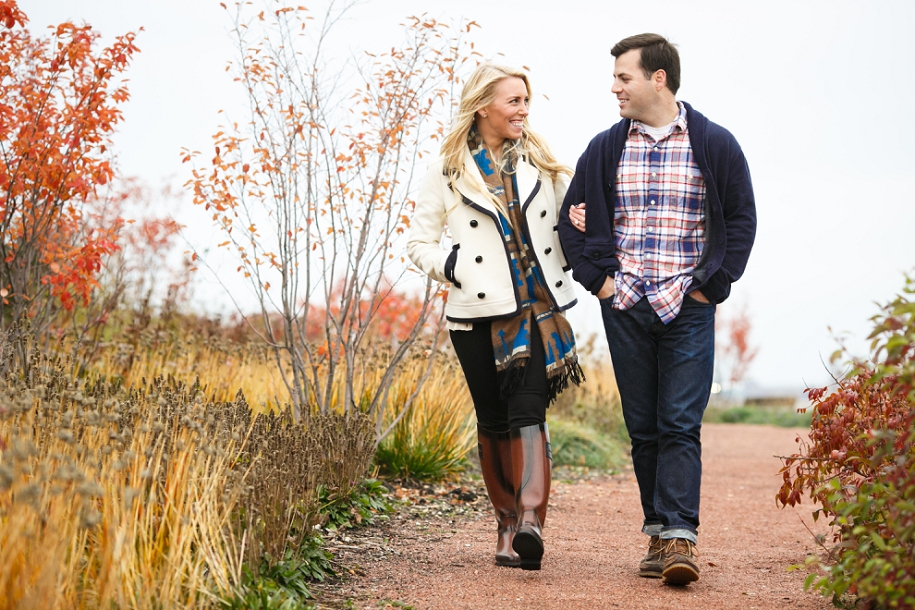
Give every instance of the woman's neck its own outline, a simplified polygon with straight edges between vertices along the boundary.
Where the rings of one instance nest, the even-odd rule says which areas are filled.
[[[485,126],[477,122],[476,126],[483,141],[484,146],[489,152],[490,156],[494,162],[498,163],[502,153],[503,144],[506,139],[495,133],[491,133]]]
[[[484,137],[483,139],[484,145],[489,152],[490,156],[497,165],[500,160],[503,148],[504,138],[492,138],[488,139]]]

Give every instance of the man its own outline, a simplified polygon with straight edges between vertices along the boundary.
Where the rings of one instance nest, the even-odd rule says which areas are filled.
[[[615,59],[613,88],[623,120],[595,137],[581,157],[560,214],[559,233],[575,279],[598,297],[621,399],[644,516],[642,531],[650,537],[648,554],[639,565],[640,576],[660,578],[667,584],[684,585],[699,579],[697,543],[701,471],[700,423],[708,401],[713,375],[715,309],[745,269],[756,232],[755,202],[747,162],[733,135],[675,97],[681,79],[677,49],[661,35],[643,34],[621,40],[611,51]]]

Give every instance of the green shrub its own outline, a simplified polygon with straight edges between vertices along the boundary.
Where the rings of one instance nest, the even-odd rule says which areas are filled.
[[[625,449],[620,441],[585,424],[553,417],[549,422],[550,439],[554,466],[563,466],[584,467],[598,469],[610,469],[619,467],[625,460]]]
[[[327,577],[337,575],[331,564],[334,555],[323,549],[323,539],[316,535],[311,535],[302,542],[296,551],[288,550],[283,559],[272,564],[264,560],[256,572],[245,567],[241,590],[232,598],[222,602],[223,607],[229,610],[297,610],[308,607],[307,601],[315,598],[307,585],[311,582],[323,582]]]
[[[745,406],[742,407],[722,408],[708,407],[702,421],[710,423],[741,423],[761,425],[772,425],[782,427],[809,427],[811,422],[811,415],[805,412],[797,412],[792,409],[778,408],[764,408]]]
[[[436,481],[453,477],[464,469],[468,455],[475,446],[476,429],[468,390],[463,376],[455,363],[440,356],[435,369],[422,387],[421,392],[411,406],[394,425],[393,429],[377,448],[374,459],[379,471],[387,476],[422,481]],[[390,413],[398,413],[413,387],[398,387],[394,391]]]
[[[221,605],[227,610],[295,610],[314,607],[308,601],[315,599],[308,584],[321,581],[337,574],[332,565],[333,555],[324,548],[324,539],[313,533],[301,539],[295,550],[288,548],[280,561],[269,562],[265,556],[256,571],[244,566],[242,586],[233,596],[222,601]],[[318,494],[319,512],[327,529],[353,528],[373,523],[376,516],[394,510],[387,498],[387,488],[378,480],[366,479],[346,493],[332,492],[325,486],[321,487]]]
[[[329,530],[346,529],[373,523],[376,516],[393,511],[393,504],[388,500],[386,487],[380,481],[367,478],[345,495],[331,492],[328,488],[322,487],[319,491],[320,512],[325,518],[324,527]]]
[[[805,583],[807,587],[813,586],[824,594],[836,597],[848,592],[866,600],[872,600],[884,608],[915,608],[915,502],[915,453],[912,448],[915,436],[910,432],[915,420],[910,417],[908,421],[909,430],[896,436],[910,447],[906,459],[888,467],[876,481],[862,485],[855,493],[843,489],[836,478],[829,485],[831,491],[829,500],[836,513],[835,522],[840,526],[841,540],[832,554],[836,564],[829,566],[826,576],[810,575]],[[818,564],[818,559],[808,562]]]
[[[808,566],[824,569],[826,575],[810,574],[805,584],[838,602],[843,595],[857,596],[865,607],[915,608],[915,388],[915,304],[905,296],[915,293],[915,281],[908,279],[904,292],[875,318],[873,363],[856,362],[856,368],[838,383],[838,388],[827,396],[825,388],[807,390],[814,407],[809,444],[803,442],[799,453],[784,459],[783,482],[776,498],[781,505],[799,505],[805,491],[821,508],[814,511],[814,519],[825,514],[835,528],[834,546],[828,550],[831,563],[825,566],[817,556],[808,558]]]

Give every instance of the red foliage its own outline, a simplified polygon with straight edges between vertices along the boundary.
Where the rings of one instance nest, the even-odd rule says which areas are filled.
[[[87,303],[105,258],[116,251],[120,218],[100,226],[90,226],[99,187],[109,183],[114,175],[109,152],[111,134],[122,116],[118,106],[129,98],[125,84],[113,80],[124,71],[136,50],[133,32],[117,38],[110,47],[95,51],[99,35],[87,25],[59,24],[49,38],[34,38],[25,27],[27,19],[15,0],[0,0],[0,84],[4,93],[0,105],[0,272],[3,304],[12,306],[5,319],[27,313],[31,315],[51,297],[67,310],[79,302]]]
[[[857,607],[910,608],[915,604],[915,472],[915,319],[915,304],[908,295],[915,295],[915,280],[908,278],[904,293],[882,308],[882,313],[871,319],[877,324],[871,334],[873,355],[871,363],[854,360],[855,369],[838,383],[838,387],[828,395],[826,387],[806,391],[814,406],[809,444],[799,439],[799,452],[783,459],[782,484],[775,498],[779,505],[799,505],[805,492],[821,507],[813,512],[815,519],[822,514],[830,518],[835,545],[830,550],[831,563],[819,579],[813,574],[806,581],[824,595],[838,598],[849,592],[859,598]],[[817,558],[808,558],[808,563],[821,564]]]
[[[749,336],[752,330],[752,324],[746,309],[742,309],[732,318],[718,318],[718,328],[716,328],[717,344],[717,357],[721,366],[726,370],[727,381],[732,385],[742,381],[758,352],[758,347],[750,347]]]
[[[825,483],[832,479],[838,480],[844,498],[852,497],[863,483],[876,481],[887,466],[881,458],[889,450],[905,451],[906,435],[895,436],[893,443],[903,443],[897,447],[886,447],[882,434],[887,431],[906,430],[913,416],[913,408],[904,395],[894,391],[894,377],[884,378],[885,383],[872,383],[873,371],[866,371],[842,381],[834,392],[827,395],[827,388],[808,389],[807,394],[814,406],[809,443],[799,439],[799,453],[785,458],[782,470],[783,483],[777,495],[777,502],[782,505],[798,505],[805,493],[822,506],[813,513],[835,514],[834,504],[837,498]]]
[[[325,326],[332,323],[328,320],[328,315],[337,320],[346,320],[343,331],[348,332],[361,321],[369,323],[366,333],[368,339],[394,344],[398,344],[408,339],[414,328],[421,318],[423,303],[422,297],[408,295],[387,286],[385,291],[358,299],[359,316],[340,316],[344,306],[348,306],[344,301],[344,285],[339,281],[332,290],[330,311],[324,306],[311,305],[306,321],[306,339],[310,341],[324,341],[326,333]]]

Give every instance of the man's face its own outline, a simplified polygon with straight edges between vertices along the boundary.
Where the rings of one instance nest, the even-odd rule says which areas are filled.
[[[661,102],[661,98],[652,79],[646,78],[640,64],[641,49],[634,49],[624,53],[616,58],[614,70],[614,83],[611,91],[617,96],[621,117],[633,120],[643,120],[652,108]]]

